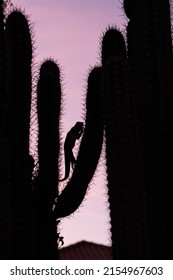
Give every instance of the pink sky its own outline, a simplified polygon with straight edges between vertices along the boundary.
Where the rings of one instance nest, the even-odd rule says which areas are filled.
[[[119,8],[122,6],[119,0],[12,0],[13,4],[25,9],[26,13],[30,15],[31,22],[35,23],[34,24],[36,55],[35,61],[39,64],[46,58],[51,57],[57,60],[62,70],[63,83],[64,105],[65,110],[62,119],[63,139],[70,128],[74,125],[76,121],[82,121],[82,116],[83,102],[85,94],[86,82],[89,69],[94,66],[99,64],[100,48],[99,43],[101,35],[108,25],[118,25],[120,29],[124,29],[122,24],[126,21],[123,11]],[[61,225],[61,235],[64,236],[65,246],[83,240],[110,245],[109,220],[109,215],[107,197],[105,168],[103,166],[103,161],[101,161],[96,175],[91,184],[90,190],[81,208],[73,215],[62,220]],[[64,167],[62,162],[62,171]]]

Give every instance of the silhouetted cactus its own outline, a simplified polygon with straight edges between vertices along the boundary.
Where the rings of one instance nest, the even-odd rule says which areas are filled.
[[[108,28],[106,32],[104,33],[102,41],[102,54],[101,61],[102,59],[102,64],[103,66],[105,62],[111,58],[115,58],[116,57],[124,59],[128,58],[126,57],[126,48],[124,39],[121,33],[115,28],[112,27]]]
[[[95,172],[102,148],[104,129],[106,138],[106,154],[109,203],[110,207],[113,259],[172,259],[173,245],[172,239],[173,231],[173,192],[172,188],[173,180],[173,110],[172,47],[169,0],[163,0],[158,4],[156,0],[137,1],[133,0],[124,0],[124,8],[127,15],[130,19],[127,30],[128,56],[126,50],[124,39],[120,32],[114,28],[110,28],[105,32],[102,42],[102,67],[96,67],[89,73],[86,101],[86,111],[85,130],[80,146],[74,171],[70,180],[60,195],[58,191],[59,137],[59,126],[61,103],[60,71],[55,61],[51,59],[45,60],[41,66],[37,88],[38,134],[38,153],[39,169],[32,182],[34,161],[29,152],[29,143],[32,79],[31,75],[33,50],[30,29],[27,18],[19,10],[15,10],[4,20],[4,1],[0,1],[0,140],[0,153],[1,157],[0,168],[0,253],[2,258],[19,259],[57,259],[56,219],[71,214],[78,208],[86,194],[87,188]],[[57,196],[57,201],[52,212],[52,207]]]
[[[59,140],[59,125],[61,102],[61,96],[60,73],[59,68],[54,60],[48,59],[41,65],[39,78],[37,88],[37,104],[38,118],[39,132],[38,145],[39,167],[38,175],[35,180],[34,184],[36,196],[36,208],[37,218],[36,227],[38,227],[38,242],[40,245],[39,258],[44,259],[53,258],[57,259],[57,248],[56,225],[56,219],[52,212],[52,208],[58,193],[58,170],[59,148],[60,147]],[[48,239],[51,242],[47,242]]]
[[[3,97],[1,105],[2,110],[1,125],[1,191],[4,195],[3,209],[1,214],[5,217],[3,231],[1,229],[1,255],[5,258],[10,256],[16,258],[25,257],[32,254],[32,224],[32,217],[31,213],[32,205],[32,191],[30,187],[32,174],[27,171],[30,163],[29,152],[29,131],[31,96],[31,75],[32,53],[32,46],[29,26],[26,18],[21,12],[16,10],[9,15],[6,21],[4,33],[4,39],[3,43],[5,47],[3,55],[4,67],[2,73],[4,80],[4,86]],[[23,250],[24,247],[27,251]]]
[[[30,115],[31,107],[32,79],[32,62],[33,50],[30,26],[27,18],[21,11],[16,9],[10,13],[5,22],[5,29],[2,27],[3,21],[1,21],[1,30],[5,34],[1,34],[4,39],[1,50],[1,60],[5,62],[1,66],[1,81],[5,78],[1,101],[2,114],[1,114],[0,149],[1,158],[0,169],[0,195],[1,199],[0,208],[0,241],[1,247],[0,254],[2,259],[57,259],[57,251],[56,220],[52,213],[52,206],[57,195],[58,175],[59,139],[59,125],[61,97],[60,77],[59,68],[53,60],[47,60],[42,64],[38,84],[38,109],[39,131],[39,141],[38,145],[39,155],[39,169],[37,178],[32,182],[34,163],[33,159],[29,152]]]
[[[96,169],[101,152],[102,148],[103,136],[103,116],[102,112],[103,108],[102,99],[102,67],[95,67],[90,73],[88,79],[88,84],[86,100],[86,113],[85,128],[80,147],[74,171],[70,180],[67,185],[58,198],[57,201],[54,213],[57,218],[67,216],[73,213],[79,206],[82,202],[87,190],[89,184],[93,176]]]
[[[172,73],[172,46],[169,1],[162,1],[159,6],[156,1],[131,1],[125,0],[124,7],[127,15],[130,19],[127,28],[128,58],[129,70],[127,63],[122,57],[119,50],[123,43],[117,37],[107,39],[112,46],[105,48],[110,50],[110,57],[104,55],[102,59],[104,82],[104,91],[106,111],[105,116],[107,169],[108,175],[108,188],[111,217],[111,224],[113,251],[113,258],[120,259],[171,259],[173,250],[172,236],[173,232],[173,210],[172,203],[173,199],[172,180],[173,169],[172,160],[173,143],[172,110],[173,106],[172,99],[173,86]],[[114,49],[114,59],[112,53],[113,45],[116,50],[118,44],[118,52]],[[103,43],[104,49],[104,41],[109,36],[105,36]],[[108,35],[113,36],[112,30]]]
[[[111,226],[113,258],[125,259],[131,259],[134,255],[139,258],[144,245],[143,241],[144,224],[140,222],[143,218],[143,202],[141,199],[141,188],[139,174],[138,152],[137,147],[133,112],[132,93],[132,88],[126,54],[125,44],[123,36],[118,30],[112,28],[107,30],[103,37],[102,44],[103,85],[104,93],[105,115],[104,113],[106,144],[106,156],[109,202],[110,206]],[[104,55],[105,51],[105,47],[115,51],[107,52],[106,56]],[[136,239],[136,247],[133,246]]]
[[[139,6],[137,6],[138,4],[138,0],[124,0],[123,4],[124,10],[126,14],[129,19],[136,13],[136,8],[137,10]]]
[[[58,67],[56,63],[52,60],[46,60],[41,66],[40,70],[40,74],[37,87],[37,91],[38,95],[37,100],[38,122],[39,126],[38,151],[39,159],[39,170],[38,177],[41,182],[41,188],[42,198],[45,199],[48,203],[46,207],[51,209],[54,202],[55,197],[57,196],[58,174],[59,143],[59,124],[61,101],[61,93],[60,76],[60,72]]]
[[[34,181],[32,182],[34,163],[33,157],[29,154],[29,141],[30,121],[32,82],[31,72],[32,68],[32,45],[30,28],[26,17],[20,10],[14,10],[7,18],[5,22],[5,30],[3,26],[3,8],[1,15],[1,36],[3,43],[0,48],[2,62],[1,67],[1,82],[5,79],[5,83],[0,83],[3,89],[1,101],[2,110],[0,139],[1,147],[1,172],[0,180],[1,190],[1,214],[0,225],[1,254],[2,258],[19,259],[57,259],[57,225],[56,218],[63,216],[68,215],[77,209],[85,195],[87,187],[94,174],[99,158],[101,152],[103,137],[103,130],[101,98],[102,90],[102,73],[101,68],[95,68],[90,75],[89,80],[87,99],[87,106],[86,126],[73,176],[71,180],[59,198],[54,213],[52,210],[53,205],[58,194],[58,170],[59,148],[59,127],[61,100],[60,72],[56,62],[50,59],[46,60],[41,66],[37,88],[38,136],[38,160],[39,168],[34,176]],[[3,1],[0,6],[3,7]]]
[[[173,119],[172,112],[173,105],[172,98],[173,87],[172,82],[172,46],[169,1],[161,1],[159,5],[154,1],[133,1],[133,8],[130,1],[124,1],[125,10],[130,18],[127,29],[128,47],[128,55],[130,67],[132,73],[135,88],[134,99],[135,108],[138,119],[142,159],[143,170],[146,182],[143,190],[146,202],[147,232],[146,237],[148,245],[145,257],[154,259],[159,258],[169,258],[173,250],[171,238],[172,234],[173,226],[171,221],[173,217],[172,206],[172,179],[173,167],[172,163],[173,155],[173,140],[172,135],[173,131],[172,122]]]

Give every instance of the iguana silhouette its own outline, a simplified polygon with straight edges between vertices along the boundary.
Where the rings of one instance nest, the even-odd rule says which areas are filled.
[[[72,151],[75,145],[76,140],[80,138],[83,132],[83,122],[76,122],[76,123],[70,130],[67,134],[66,137],[64,144],[64,148],[65,166],[65,177],[58,181],[63,181],[67,179],[69,177],[70,169],[70,163],[72,166],[73,169],[76,162],[76,160],[73,154],[73,151]]]

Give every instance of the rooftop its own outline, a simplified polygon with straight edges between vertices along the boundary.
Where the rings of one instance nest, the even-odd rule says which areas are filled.
[[[109,246],[104,245],[86,241],[82,240],[84,241],[81,241],[63,248],[59,250],[60,259],[63,260],[111,260],[112,258],[111,251],[111,247]]]

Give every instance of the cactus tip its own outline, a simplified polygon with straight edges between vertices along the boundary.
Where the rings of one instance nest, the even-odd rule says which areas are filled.
[[[105,33],[102,40],[102,64],[104,64],[105,60],[106,60],[111,57],[115,56],[119,56],[125,58],[126,58],[126,50],[125,41],[123,36],[121,32],[115,28],[109,28]]]

